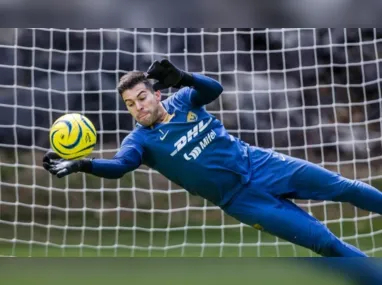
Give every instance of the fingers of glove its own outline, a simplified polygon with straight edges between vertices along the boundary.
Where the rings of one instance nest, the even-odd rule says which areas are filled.
[[[171,67],[174,65],[167,59],[163,59],[160,61],[160,65],[167,68],[167,67]]]
[[[50,160],[49,156],[46,154],[43,156],[43,163],[48,163]]]
[[[166,89],[179,83],[182,77],[181,71],[176,68],[170,61],[166,59],[162,59],[160,62],[158,61],[153,62],[149,68],[146,77],[150,79],[155,79],[159,81],[153,86],[155,91],[159,90]]]
[[[164,70],[164,69],[160,64],[158,61],[154,61],[150,66],[147,71],[147,76],[145,76],[149,79],[157,79],[159,80],[164,77],[163,76],[162,74]]]
[[[51,174],[55,175],[59,170],[60,169],[54,168],[53,167],[48,170]]]
[[[65,168],[68,168],[68,163],[64,161],[65,162],[55,161],[51,161],[50,165],[50,169],[49,170],[52,174],[56,174],[59,171]]]
[[[69,169],[67,168],[58,167],[54,167],[50,169],[49,172],[54,175],[59,174],[57,173],[64,171],[65,169],[65,172],[69,172]]]
[[[156,61],[149,67],[146,78],[156,79],[160,81],[164,81],[171,73],[178,73],[178,71],[171,62],[170,62],[166,59],[161,60],[161,62],[157,61]]]
[[[47,162],[43,162],[43,166],[45,170],[49,171],[51,169],[52,165],[51,164]]]
[[[160,65],[159,61],[155,60],[149,67],[147,70],[148,71],[153,70],[156,66]]]
[[[48,151],[44,156],[43,158],[43,162],[47,162],[51,159],[60,159],[61,157],[56,153],[52,151]]]
[[[55,159],[57,160],[50,160],[49,164],[52,166],[55,166],[59,164],[67,162],[68,161],[66,161],[62,159],[57,159],[59,160]]]
[[[65,160],[61,159],[50,159],[46,158],[45,160],[44,158],[43,164],[42,164],[45,170],[49,171],[54,167]]]
[[[61,178],[69,174],[69,170],[66,168],[63,169],[57,172],[56,176],[59,178]]]

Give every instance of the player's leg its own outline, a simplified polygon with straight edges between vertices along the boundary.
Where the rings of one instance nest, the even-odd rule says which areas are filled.
[[[261,189],[247,188],[242,191],[229,205],[222,208],[227,214],[248,225],[252,226],[257,225],[263,228],[264,231],[290,242],[309,249],[323,256],[334,257],[365,257],[366,255],[353,246],[344,242],[339,239],[326,227],[313,217],[287,199],[278,198]]]
[[[289,162],[284,171],[288,171],[288,166],[291,170],[291,175],[287,187],[293,191],[287,196],[290,198],[319,200],[327,200],[344,202],[348,202],[359,208],[369,211],[382,214],[382,192],[370,185],[361,181],[348,179],[337,173],[332,172],[322,167],[306,161],[294,159],[295,160]]]

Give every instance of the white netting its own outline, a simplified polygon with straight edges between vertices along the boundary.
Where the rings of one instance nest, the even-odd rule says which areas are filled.
[[[94,156],[109,158],[116,152],[123,137],[131,131],[134,123],[116,92],[116,84],[125,71],[135,69],[146,70],[153,60],[166,56],[181,68],[213,77],[224,85],[225,90],[221,97],[206,108],[222,121],[231,133],[252,144],[267,147],[314,162],[344,175],[381,186],[381,120],[380,57],[382,50],[381,31],[376,29],[178,29],[1,29],[0,34],[0,231],[0,256],[91,256],[95,255],[132,256],[310,256],[310,252],[238,223],[202,199],[192,196],[154,171],[143,167],[119,180],[109,180],[78,174],[62,179],[53,178],[41,167],[41,159],[48,146],[48,128],[58,116],[68,112],[80,111],[92,120],[99,133],[99,144]],[[382,248],[381,224],[376,215],[355,208],[347,204],[311,201],[294,201],[330,227],[337,235],[372,255],[379,255]]]

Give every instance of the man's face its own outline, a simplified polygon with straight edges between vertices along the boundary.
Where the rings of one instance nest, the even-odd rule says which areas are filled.
[[[144,126],[150,126],[158,120],[159,114],[159,106],[161,97],[160,90],[153,93],[148,89],[144,83],[139,83],[131,89],[126,90],[122,93],[122,97],[129,111],[136,121]]]

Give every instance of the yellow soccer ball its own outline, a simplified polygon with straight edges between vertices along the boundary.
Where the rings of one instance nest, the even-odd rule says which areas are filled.
[[[53,124],[50,130],[50,143],[52,150],[56,152],[61,157],[69,160],[76,159],[80,159],[85,157],[92,153],[97,141],[96,129],[91,121],[83,115],[76,113],[71,113],[59,117]]]

